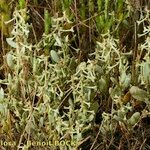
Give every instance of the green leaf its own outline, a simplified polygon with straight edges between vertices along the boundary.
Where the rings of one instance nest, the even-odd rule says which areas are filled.
[[[142,89],[140,89],[140,88],[136,86],[132,86],[129,91],[131,95],[134,99],[142,101],[147,102],[146,100],[148,100],[148,95],[146,91]]]
[[[6,38],[6,41],[11,47],[16,48],[17,46],[16,42],[13,41],[13,38]]]
[[[62,46],[61,38],[58,37],[58,35],[54,34],[53,34],[55,41],[56,39],[55,46],[63,47]]]
[[[9,52],[6,56],[6,61],[9,67],[12,68],[14,66],[13,59],[13,55],[10,53]]]
[[[52,50],[51,49],[50,55],[51,53],[51,57],[54,62],[58,62],[59,61],[59,57],[56,51]]]
[[[3,100],[4,98],[4,91],[2,87],[0,90],[0,100]]]
[[[88,119],[88,121],[92,121],[94,118],[94,114],[91,114]]]
[[[113,118],[114,119],[117,121],[122,121],[122,118],[118,117],[120,116],[114,115]]]
[[[105,78],[101,77],[101,79],[100,79],[98,84],[99,86],[99,90],[102,92],[106,92],[107,88],[107,83]]]
[[[147,83],[150,82],[150,63],[146,62],[142,65],[143,70],[142,73],[145,81],[147,81]]]
[[[130,84],[131,78],[130,73],[128,76],[125,71],[122,71],[119,79],[120,80],[120,84],[123,88],[127,88]]]
[[[140,113],[139,112],[135,112],[128,121],[129,124],[131,125],[135,125],[138,121],[140,117]]]

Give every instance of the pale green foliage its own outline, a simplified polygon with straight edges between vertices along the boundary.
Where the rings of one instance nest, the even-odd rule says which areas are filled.
[[[138,81],[140,85],[144,86],[144,89],[141,88],[137,86],[132,86],[130,84],[131,79],[131,75],[128,68],[129,68],[129,64],[127,60],[127,57],[131,55],[131,53],[121,53],[117,52],[117,48],[116,46],[112,46],[114,42],[111,41],[111,45],[109,43],[110,37],[109,40],[105,40],[101,43],[97,43],[100,48],[98,52],[96,53],[100,53],[97,58],[103,62],[108,63],[108,69],[111,68],[111,69],[116,66],[113,62],[114,66],[110,67],[111,61],[114,58],[113,55],[110,53],[116,53],[118,57],[115,57],[118,62],[118,64],[116,60],[115,62],[119,67],[120,78],[119,76],[119,83],[112,77],[111,79],[115,86],[114,88],[110,88],[109,93],[110,91],[110,95],[113,100],[113,104],[118,105],[119,103],[119,107],[116,111],[116,109],[112,109],[111,114],[107,113],[103,113],[103,118],[101,130],[102,130],[103,134],[105,134],[111,131],[111,132],[115,132],[115,128],[118,123],[122,126],[123,125],[125,125],[129,130],[132,129],[137,124],[141,117],[145,115],[145,113],[143,110],[142,114],[138,112],[133,113],[129,118],[128,113],[133,111],[132,99],[146,103],[149,111],[150,95],[149,96],[150,91],[149,83],[150,71],[150,66],[149,49],[150,47],[149,42],[150,44],[149,37],[149,26],[145,27],[144,28],[143,33],[139,34],[139,38],[144,36],[146,37],[143,43],[140,43],[139,46],[138,51],[139,49],[139,54],[137,58],[136,65],[136,71],[140,71],[138,75]],[[129,91],[131,95],[131,98],[129,99],[129,103],[125,104],[122,103],[121,100],[123,94],[123,90],[129,87],[130,86],[132,87],[130,87]],[[145,12],[145,17],[144,19],[141,13],[141,20],[138,21],[138,25],[139,25],[145,21],[149,21],[149,17],[147,9]],[[144,54],[143,60],[141,60],[138,57],[142,57],[141,54]],[[116,47],[114,52],[113,52],[114,48],[112,47]],[[110,46],[111,48],[107,47]]]
[[[23,136],[27,134],[28,136],[32,131],[32,138],[42,138],[52,140],[58,140],[66,134],[69,133],[71,140],[76,142],[74,146],[75,148],[82,139],[82,132],[86,131],[91,127],[91,123],[94,118],[94,111],[90,109],[91,91],[96,91],[96,86],[94,85],[96,78],[94,63],[92,61],[80,63],[78,66],[71,66],[77,61],[69,56],[69,51],[68,47],[69,43],[67,43],[66,37],[62,38],[61,35],[64,32],[70,32],[70,30],[66,31],[61,28],[59,23],[64,20],[66,16],[60,18],[54,19],[53,30],[52,32],[48,34],[43,36],[43,38],[37,45],[33,45],[27,42],[29,31],[30,26],[26,23],[22,15],[28,12],[24,9],[14,11],[14,19],[16,23],[12,32],[13,38],[8,38],[7,41],[13,51],[7,54],[7,63],[9,68],[13,70],[13,74],[8,74],[8,79],[3,82],[8,85],[8,91],[6,94],[6,99],[10,99],[9,107],[19,119],[15,124],[16,128],[18,132],[24,130]],[[43,45],[48,45],[50,40],[55,40],[53,42],[55,50],[49,49],[50,53],[49,52],[50,56],[41,55],[37,56],[35,54],[41,49]],[[70,106],[64,106],[68,113],[61,115],[59,111],[62,101],[68,101]],[[36,95],[41,101],[35,108],[34,103],[34,99]],[[4,97],[4,93],[2,87],[0,93],[2,100]],[[42,127],[43,129],[46,125],[47,134],[45,135],[42,131]],[[80,108],[74,109],[77,103],[79,104]],[[53,60],[51,63],[48,59],[49,57]],[[59,47],[59,52],[55,47]],[[68,93],[72,94],[71,98]],[[33,65],[30,70],[31,63]],[[0,111],[4,113],[4,109]],[[7,107],[5,109],[9,111]]]
[[[147,92],[146,91],[135,86],[133,86],[130,88],[130,92],[133,98],[134,98],[141,101],[148,102],[149,97]]]

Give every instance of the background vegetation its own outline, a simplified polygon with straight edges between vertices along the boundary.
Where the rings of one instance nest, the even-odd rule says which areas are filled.
[[[150,149],[150,115],[150,30],[150,2],[147,0],[85,0],[42,0],[44,1],[36,0],[0,0],[0,12],[1,16],[0,21],[1,32],[0,59],[0,139],[2,144],[5,141],[9,142],[7,146],[0,144],[3,149],[47,149],[53,150],[58,149],[62,150],[66,149],[97,150],[110,149],[119,150],[130,149],[128,150]],[[28,141],[46,142],[51,141],[51,145],[44,146],[40,145],[36,146],[28,144]],[[55,141],[70,141],[69,145],[61,144],[56,144]],[[17,143],[13,144],[14,140]]]

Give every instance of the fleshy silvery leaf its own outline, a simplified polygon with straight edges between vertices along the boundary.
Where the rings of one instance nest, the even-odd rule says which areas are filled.
[[[60,46],[61,48],[62,44],[61,39],[55,34],[53,35],[55,40],[56,40],[55,46]]]
[[[121,84],[125,81],[126,77],[126,72],[124,70],[121,74],[120,79]]]
[[[39,121],[39,126],[42,127],[44,123],[44,117],[41,117]]]
[[[129,124],[131,125],[135,125],[138,121],[140,117],[140,113],[139,112],[135,112],[128,121]]]
[[[91,114],[88,119],[90,121],[92,121],[94,118],[94,114]]]
[[[4,91],[2,87],[0,90],[0,100],[4,99]]]
[[[123,71],[120,77],[120,83],[123,88],[127,88],[129,86],[131,77],[130,74],[128,76],[125,71]]]
[[[68,34],[65,38],[65,42],[68,43],[69,39],[69,38]]]
[[[59,57],[56,51],[52,50],[51,50],[50,54],[53,61],[58,62],[59,61]]]
[[[150,64],[147,62],[146,61],[143,65],[143,74],[144,80],[149,82],[150,80]]]
[[[13,61],[13,55],[10,53],[9,52],[6,56],[6,60],[9,67],[12,68],[14,64]]]
[[[129,91],[131,95],[134,99],[146,102],[148,99],[148,95],[146,91],[142,89],[140,89],[140,88],[136,86],[132,86]]]
[[[101,92],[106,92],[107,88],[107,84],[106,79],[105,80],[102,76],[101,79],[99,81],[99,88]]]
[[[113,118],[114,119],[117,121],[122,121],[122,118],[118,117],[120,116],[114,115]]]
[[[7,43],[12,47],[15,48],[17,47],[16,44],[17,43],[13,41],[13,38],[6,38]]]
[[[102,75],[103,71],[102,67],[98,65],[95,66],[95,70],[98,74]]]

